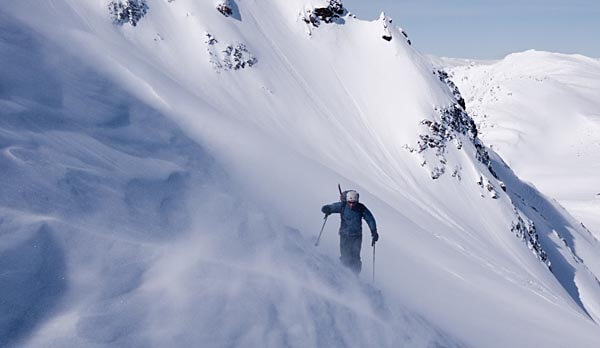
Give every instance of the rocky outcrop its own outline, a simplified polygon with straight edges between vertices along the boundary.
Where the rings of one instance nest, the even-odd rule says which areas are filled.
[[[490,157],[487,149],[478,137],[478,132],[477,127],[472,117],[467,114],[465,101],[458,88],[453,82],[448,73],[440,69],[433,72],[450,90],[456,102],[455,104],[440,110],[442,118],[442,123],[447,123],[452,130],[455,130],[464,135],[468,135],[476,150],[476,159],[485,165],[493,176],[497,179],[499,179],[492,166]]]
[[[476,159],[486,165],[490,173],[494,178],[499,179],[493,168],[491,160],[487,149],[479,139],[476,125],[472,118],[457,104],[453,104],[449,106],[435,109],[440,118],[440,122],[431,120],[422,120],[420,124],[426,127],[426,131],[418,135],[417,147],[405,146],[408,150],[419,154],[423,157],[421,165],[430,167],[432,179],[436,179],[446,172],[445,168],[447,163],[445,156],[446,150],[448,143],[454,143],[459,151],[463,146],[462,141],[458,134],[466,136],[476,149]],[[434,157],[425,154],[431,152],[427,150],[433,150]]]
[[[408,37],[407,33],[403,30],[401,28],[401,32],[403,36],[404,36],[407,41],[408,44],[411,45],[411,41]]]
[[[232,15],[233,14],[232,5],[230,0],[222,0],[217,3],[216,7],[217,11],[218,11],[226,17],[228,17]]]
[[[522,217],[517,213],[517,221],[512,223],[511,230],[515,235],[522,240],[538,259],[542,262],[552,271],[551,264],[548,258],[547,254],[543,249],[539,241],[539,237],[534,223],[530,221],[526,224]]]
[[[393,19],[388,16],[383,12],[380,15],[379,20],[382,25],[381,34],[381,38],[386,41],[392,41],[393,37],[392,28]],[[397,30],[401,33],[408,44],[411,45],[411,41],[408,36],[404,30],[398,27]]]
[[[247,47],[243,44],[240,43],[236,45],[227,45],[223,51],[223,66],[227,69],[232,70],[236,70],[243,69],[247,67],[251,67],[257,63],[257,59],[248,51]]]
[[[462,149],[462,140],[456,135],[461,134],[467,136],[472,142],[478,143],[476,126],[472,119],[457,104],[442,108],[436,108],[435,111],[440,115],[440,122],[429,120],[425,120],[421,121],[421,125],[425,126],[427,131],[418,135],[419,139],[416,148],[405,146],[411,151],[422,155],[422,166],[426,166],[430,168],[430,172],[432,179],[437,179],[446,172],[447,161],[445,157],[446,150],[448,143],[454,143],[457,149]],[[460,178],[459,169],[455,168],[452,176]],[[432,155],[430,150],[433,150]]]
[[[251,54],[245,44],[241,43],[233,44],[222,44],[210,33],[206,33],[206,38],[205,42],[209,56],[209,61],[216,71],[225,70],[238,70],[252,67],[254,65],[259,61]]]
[[[235,0],[217,0],[215,7],[217,11],[223,15],[223,16],[231,18],[240,21],[242,20],[240,10]]]
[[[316,8],[312,9],[306,11],[302,17],[302,20],[306,23],[311,25],[314,27],[319,27],[322,22],[326,23],[330,23],[335,22],[347,13],[347,10],[344,8],[341,0],[329,0],[327,7]]]
[[[498,199],[500,197],[499,196],[498,192],[493,184],[488,178],[483,176],[484,175],[480,175],[477,184],[487,192],[490,198],[494,199]],[[499,185],[502,187],[502,184]]]
[[[140,20],[147,14],[149,8],[145,0],[114,0],[109,3],[108,8],[114,23],[118,25],[123,25],[128,23],[135,27]]]
[[[451,91],[454,97],[457,102],[463,109],[464,110],[466,110],[466,106],[465,101],[460,92],[458,88],[453,82],[450,78],[449,74],[446,71],[439,69],[435,71],[434,70],[434,75],[438,76],[439,79],[446,84]]]
[[[379,20],[382,24],[382,33],[381,35],[382,39],[386,40],[387,41],[391,41],[393,37],[391,31],[389,27],[392,23],[392,19],[387,16],[386,16],[384,12],[383,11],[380,15]]]

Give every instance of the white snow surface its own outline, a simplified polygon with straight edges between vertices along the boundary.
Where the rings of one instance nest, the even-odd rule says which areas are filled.
[[[600,157],[600,60],[578,55],[569,55],[532,50],[513,54],[500,61],[488,65],[464,60],[457,64],[456,60],[441,60],[440,64],[454,66],[449,70],[466,100],[468,110],[478,124],[482,139],[504,158],[520,177],[535,184],[541,191],[556,199],[587,226],[596,236],[600,236]]]
[[[494,151],[489,152],[496,178],[476,156],[475,145],[462,133],[447,143],[442,164],[432,148],[422,153],[409,151],[428,130],[420,121],[442,121],[434,109],[454,104],[452,93],[434,74],[429,59],[410,46],[397,28],[390,28],[392,42],[381,39],[381,21],[366,22],[349,15],[316,28],[302,20],[307,10],[325,1],[289,0],[257,1],[231,0],[235,15],[227,17],[216,11],[214,0],[148,0],[148,14],[134,26],[112,24],[106,0],[4,0],[0,7],[0,122],[0,345],[27,347],[153,347],[176,346],[227,347],[597,347],[600,343],[600,246],[596,238],[555,202],[520,180]],[[338,200],[336,183],[355,189],[376,217],[381,240],[377,245],[375,285],[370,285],[372,252],[367,230],[363,239],[363,271],[358,279],[338,262],[337,219],[329,218],[320,247],[313,244],[323,221],[320,206]],[[534,223],[542,246],[552,264],[552,272],[510,228],[519,219]],[[222,51],[245,44],[244,59],[257,58],[254,65],[237,70],[227,68],[232,58]],[[430,170],[443,165],[447,172],[434,181]],[[496,199],[477,180],[494,187]],[[207,33],[217,40],[211,46]]]

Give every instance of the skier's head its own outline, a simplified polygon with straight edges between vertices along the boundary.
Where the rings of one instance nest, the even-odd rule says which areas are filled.
[[[351,190],[346,193],[346,199],[347,203],[351,206],[354,206],[359,200],[359,195],[356,191],[352,190]]]

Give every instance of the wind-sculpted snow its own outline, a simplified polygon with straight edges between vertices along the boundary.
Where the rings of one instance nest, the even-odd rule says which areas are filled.
[[[0,263],[2,286],[0,293],[0,310],[2,314],[0,321],[0,345],[4,346],[23,338],[42,321],[50,317],[66,291],[66,284],[65,253],[55,239],[54,233],[47,224],[41,224],[37,230],[31,231],[31,237],[22,241],[0,254]],[[12,226],[18,229],[23,226]]]
[[[392,40],[382,39],[382,21],[365,22],[343,11],[335,22],[322,24],[308,37],[302,15],[307,9],[324,8],[334,3],[318,0],[235,1],[240,19],[218,12],[215,1],[147,0],[149,11],[136,25],[114,25],[106,2],[65,0],[10,0],[1,3],[2,25],[1,75],[0,162],[0,264],[24,273],[0,273],[7,297],[23,291],[24,297],[6,303],[12,310],[2,321],[3,342],[24,347],[136,346],[383,347],[544,347],[595,346],[600,339],[597,324],[600,289],[594,280],[596,243],[562,211],[517,178],[495,153],[477,141],[466,114],[442,111],[457,102],[452,90],[433,73],[429,62],[404,39],[401,29],[386,21]],[[376,252],[364,237],[363,256],[364,272],[357,278],[338,262],[337,218],[329,217],[318,249],[313,244],[323,221],[319,206],[338,200],[337,181],[346,189],[355,188],[376,217],[380,236]],[[417,143],[424,131],[442,123],[463,144],[445,147],[444,160],[456,175],[441,175],[435,181],[405,145]],[[258,62],[249,68],[216,72],[213,59],[224,47],[242,44]],[[517,214],[535,225],[540,244],[552,263],[552,271],[511,231]],[[29,254],[35,262],[22,264],[16,255]],[[369,284],[376,255],[376,284]]]

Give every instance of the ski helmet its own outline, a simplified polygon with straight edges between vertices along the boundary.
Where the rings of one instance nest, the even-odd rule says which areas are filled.
[[[349,202],[353,203],[357,203],[359,199],[359,195],[356,191],[352,190],[351,190],[346,193],[346,201]]]

